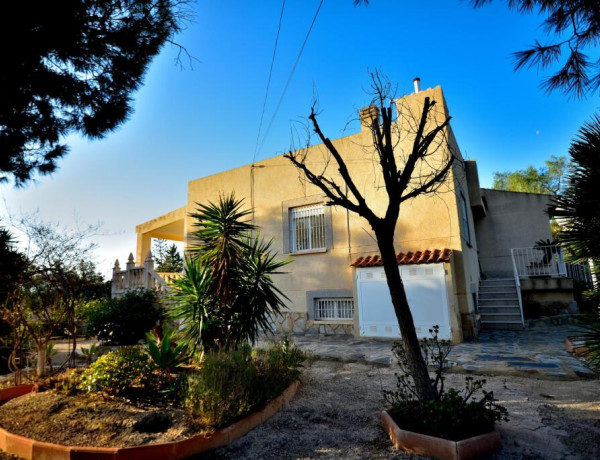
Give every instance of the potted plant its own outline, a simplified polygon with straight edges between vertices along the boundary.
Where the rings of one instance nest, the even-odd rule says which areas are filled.
[[[382,422],[395,447],[417,455],[424,455],[441,459],[458,459],[475,458],[497,450],[500,446],[500,438],[498,432],[494,430],[495,423],[503,420],[508,421],[507,410],[496,403],[492,393],[484,389],[485,379],[478,380],[469,375],[465,379],[465,388],[458,390],[454,388],[445,389],[444,384],[445,378],[443,374],[448,367],[447,357],[451,348],[451,342],[438,339],[439,326],[435,326],[430,330],[431,338],[422,339],[421,348],[428,366],[433,367],[435,376],[432,380],[435,390],[435,398],[427,400],[420,400],[411,375],[403,345],[399,342],[393,343],[393,351],[401,371],[396,373],[397,387],[394,391],[384,391],[384,398],[391,406],[382,413]],[[482,397],[476,398],[480,392]]]

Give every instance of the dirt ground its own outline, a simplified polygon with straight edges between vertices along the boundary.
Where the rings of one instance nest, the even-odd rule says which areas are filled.
[[[202,457],[212,459],[354,459],[414,458],[394,450],[381,427],[379,415],[384,403],[381,394],[383,388],[392,389],[395,381],[393,368],[354,363],[345,363],[330,361],[316,361],[306,365],[302,378],[304,384],[291,404],[264,424],[229,446]],[[487,377],[487,387],[509,411],[510,421],[499,426],[504,448],[490,458],[495,459],[585,459],[600,458],[600,384],[599,380],[575,381],[541,380],[519,377]],[[447,385],[461,388],[464,381],[464,375],[448,374]],[[156,434],[145,433],[141,443],[156,442]],[[125,430],[132,423],[122,419],[116,427]],[[103,432],[95,428],[95,437],[101,438]],[[0,453],[0,460],[9,459]],[[186,430],[180,429],[179,436]]]
[[[291,405],[268,421],[233,444],[210,455],[209,459],[361,459],[417,458],[394,450],[381,427],[379,415],[384,403],[381,394],[383,388],[392,388],[395,381],[393,368],[351,363],[316,361],[306,369],[303,378],[304,385]],[[495,396],[509,411],[510,421],[499,426],[504,449],[491,457],[495,460],[504,459],[586,459],[600,458],[600,384],[599,380],[577,381],[562,381],[540,380],[518,377],[487,377],[487,390],[493,390]],[[447,385],[459,388],[463,385],[464,375],[448,374]]]

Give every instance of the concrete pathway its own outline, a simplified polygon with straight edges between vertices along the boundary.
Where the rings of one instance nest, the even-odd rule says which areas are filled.
[[[450,372],[483,374],[484,375],[517,375],[550,379],[566,379],[597,378],[596,374],[587,368],[583,362],[565,350],[565,338],[574,333],[575,327],[571,325],[549,327],[539,327],[522,331],[496,330],[483,331],[476,341],[465,342],[454,346],[448,358],[452,365]],[[391,349],[392,340],[376,339],[359,339],[349,336],[304,335],[292,337],[293,342],[301,349],[319,358],[352,362],[365,362],[375,364],[388,365],[395,362]]]

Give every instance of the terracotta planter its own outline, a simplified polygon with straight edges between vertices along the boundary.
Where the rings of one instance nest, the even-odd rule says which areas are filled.
[[[395,448],[400,449],[412,454],[427,456],[443,460],[457,460],[474,459],[491,453],[499,449],[501,445],[499,433],[496,431],[458,441],[453,441],[403,430],[399,428],[387,411],[382,411],[382,421],[384,429],[388,434]]]
[[[30,393],[34,390],[34,384],[28,384],[26,385],[22,385],[8,388],[0,391],[0,404],[1,404],[14,398]]]
[[[65,460],[83,459],[88,460],[152,460],[181,459],[229,445],[271,417],[289,403],[299,387],[299,382],[295,381],[279,396],[268,403],[265,408],[229,426],[207,435],[200,435],[176,442],[129,447],[104,447],[66,446],[36,441],[28,438],[16,435],[0,428],[0,450],[26,459]],[[7,401],[32,391],[33,385],[0,390],[0,401]]]

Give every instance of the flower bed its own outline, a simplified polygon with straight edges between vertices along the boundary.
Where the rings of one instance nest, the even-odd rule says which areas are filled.
[[[115,447],[107,448],[76,446],[66,446],[38,441],[14,434],[0,428],[0,449],[7,453],[19,456],[26,459],[43,458],[50,459],[96,459],[131,460],[142,459],[149,460],[176,459],[183,458],[209,451],[230,444],[271,417],[291,401],[299,386],[299,382],[295,381],[278,397],[272,400],[262,409],[229,426],[218,430],[208,435],[199,435],[177,442],[129,447]],[[25,386],[6,389],[0,391],[0,401],[6,401],[30,392],[33,386]]]

